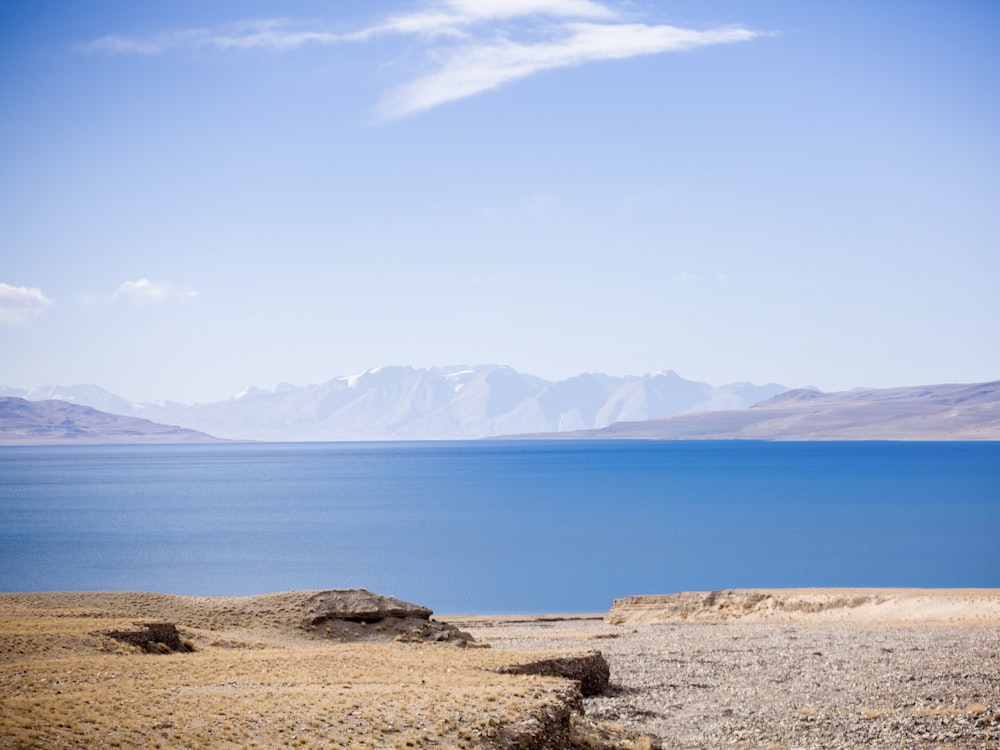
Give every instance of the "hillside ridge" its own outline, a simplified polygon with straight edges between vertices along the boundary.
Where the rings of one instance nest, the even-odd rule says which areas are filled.
[[[221,442],[218,438],[196,431],[176,426],[157,423],[150,420],[109,414],[90,407],[57,400],[33,401],[15,397],[0,397],[0,445],[63,445],[86,444],[196,443]]]
[[[1000,440],[1000,380],[985,383],[931,385],[883,389],[871,389],[826,393],[800,389],[787,391],[745,409],[693,413],[643,421],[621,422],[600,430],[580,431],[562,437],[586,439],[735,440],[815,441],[830,440],[961,440]]]

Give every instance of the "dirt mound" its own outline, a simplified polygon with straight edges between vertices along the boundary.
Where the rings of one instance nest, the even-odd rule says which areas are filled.
[[[394,598],[372,593],[364,589],[341,589],[318,592],[306,599],[303,627],[310,634],[319,637],[344,641],[367,640],[396,640],[402,642],[454,642],[464,646],[473,641],[472,637],[453,625],[432,620],[430,609]]]

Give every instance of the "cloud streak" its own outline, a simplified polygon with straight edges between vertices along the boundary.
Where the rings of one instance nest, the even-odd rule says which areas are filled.
[[[166,282],[153,282],[146,278],[141,278],[135,281],[124,281],[111,296],[111,301],[125,300],[135,305],[141,305],[177,301],[183,302],[192,300],[198,296],[197,292]]]
[[[17,287],[0,282],[0,324],[13,325],[26,325],[42,314],[53,302],[45,296],[39,288],[21,286]]]
[[[210,48],[222,51],[259,51],[286,52],[306,47],[363,43],[379,36],[415,36],[422,73],[392,89],[381,101],[380,115],[389,121],[488,91],[547,70],[752,40],[762,33],[738,26],[702,30],[628,20],[606,3],[589,0],[429,0],[416,12],[394,15],[355,31],[337,32],[315,26],[310,27],[284,19],[264,19],[241,21],[221,27],[189,29],[143,38],[108,35],[78,47],[80,51],[92,53],[153,55],[184,48]]]
[[[294,50],[308,45],[332,45],[352,40],[353,35],[336,34],[328,31],[298,27],[287,19],[256,19],[236,22],[222,27],[190,29],[158,34],[146,37],[105,36],[79,46],[78,51],[87,53],[158,55],[177,49],[192,48],[213,48],[219,50],[266,50],[278,52]]]

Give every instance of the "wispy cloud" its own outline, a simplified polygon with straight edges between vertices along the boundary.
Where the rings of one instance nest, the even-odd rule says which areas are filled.
[[[221,50],[259,50],[286,51],[309,45],[331,45],[350,40],[353,35],[338,34],[320,29],[303,27],[285,19],[254,19],[235,22],[224,26],[211,28],[196,28],[160,33],[143,37],[131,37],[112,35],[99,38],[78,46],[78,51],[90,53],[157,55],[176,49],[191,48],[213,48]]]
[[[31,287],[17,287],[0,282],[0,323],[10,325],[26,325],[43,313],[53,302],[44,295],[40,289]]]
[[[188,29],[139,38],[111,35],[80,45],[80,51],[119,54],[160,54],[173,49],[205,47],[221,50],[267,50],[279,52],[312,46],[360,43],[385,35],[401,35],[417,37],[424,72],[394,88],[381,102],[381,117],[391,120],[485,92],[547,70],[609,60],[690,50],[700,47],[746,41],[761,36],[760,32],[737,26],[700,30],[627,18],[607,3],[594,0],[429,0],[416,12],[388,16],[383,20],[353,31],[337,31],[282,19],[245,20],[221,27]]]
[[[135,281],[124,281],[109,298],[110,301],[124,300],[136,305],[159,303],[171,301],[178,302],[190,301],[197,297],[198,293],[190,289],[172,284],[168,282],[155,282],[145,278],[141,278]]]
[[[576,66],[590,62],[693,49],[700,46],[747,40],[755,36],[754,32],[740,28],[699,31],[663,25],[575,23],[557,26],[551,39],[528,44],[504,38],[488,43],[472,42],[451,52],[438,69],[402,86],[386,100],[383,112],[388,118],[399,117],[483,92],[548,69]]]

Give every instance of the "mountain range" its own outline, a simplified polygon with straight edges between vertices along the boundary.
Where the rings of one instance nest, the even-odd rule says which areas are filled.
[[[480,365],[420,369],[402,366],[382,367],[305,386],[281,384],[272,389],[246,388],[225,401],[190,405],[171,402],[134,403],[93,385],[35,387],[28,389],[0,387],[0,395],[36,401],[55,400],[90,407],[115,415],[148,419],[234,440],[286,441],[469,439],[527,433],[555,433],[604,428],[617,422],[645,420],[690,412],[742,409],[789,390],[778,384],[734,383],[717,387],[683,378],[672,371],[625,377],[588,373],[553,382],[503,366]]]
[[[619,422],[602,429],[555,436],[530,435],[526,437],[551,437],[689,440],[695,439],[796,440],[1000,440],[1000,381],[976,384],[950,384],[824,393],[802,389],[788,391],[743,410],[722,410],[640,421]]]
[[[1000,381],[976,384],[949,384],[823,393],[815,390],[738,384],[716,387],[684,379],[672,372],[622,378],[590,373],[554,383],[503,367],[480,366],[469,368],[381,368],[304,387],[283,384],[271,390],[247,388],[225,401],[207,404],[132,403],[96,386],[46,387],[23,390],[0,387],[0,444],[202,442],[217,440],[205,432],[231,439],[276,441],[464,439],[490,437],[586,439],[903,440],[1000,440]]]

